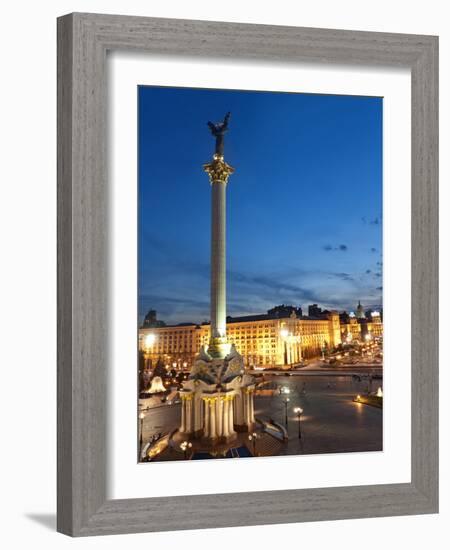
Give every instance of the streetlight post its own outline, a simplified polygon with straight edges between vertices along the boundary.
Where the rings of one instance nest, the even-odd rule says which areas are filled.
[[[248,438],[253,444],[253,456],[256,456],[256,443],[257,437],[258,437],[256,432],[254,432],[248,436]]]
[[[187,450],[192,448],[192,444],[191,442],[183,441],[180,445],[180,449],[183,451],[184,455],[184,459],[187,460]]]
[[[281,389],[281,393],[287,396],[283,399],[283,402],[285,406],[285,422],[286,430],[288,427],[288,404],[290,400],[288,396],[290,393],[290,389],[286,387],[282,387]]]
[[[303,409],[300,407],[296,407],[295,409],[294,407],[294,411],[297,415],[298,421],[298,438],[300,439],[302,438],[301,425],[301,414],[303,413]]]
[[[143,441],[143,424],[145,416],[145,414],[142,410],[139,415],[140,423],[140,448],[142,451]]]

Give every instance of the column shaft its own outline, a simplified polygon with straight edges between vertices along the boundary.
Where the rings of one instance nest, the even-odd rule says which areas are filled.
[[[217,418],[217,435],[220,437],[223,433],[223,411],[224,403],[223,398],[218,398],[216,406]]]
[[[250,410],[250,420],[253,424],[255,422],[254,413],[254,395],[252,391],[250,394],[249,392]]]
[[[215,400],[212,400],[210,404],[210,432],[209,437],[212,439],[216,438],[217,434],[216,433],[216,404]]]
[[[247,425],[250,429],[252,423],[251,419],[250,404],[250,395],[247,391],[246,394],[246,409]]]
[[[208,400],[204,400],[204,412],[205,410],[204,419],[204,435],[205,437],[209,437],[210,432],[209,423],[210,414],[209,407],[209,402]]]
[[[244,390],[242,394],[243,406],[243,418],[244,424],[248,425],[248,414],[247,399],[247,395]]]
[[[196,397],[194,403],[194,428],[193,428],[195,432],[199,431],[202,427],[201,420],[201,408],[202,402],[200,398]]]
[[[186,432],[191,434],[192,430],[192,399],[188,399],[186,403]]]
[[[223,407],[223,436],[228,438],[229,434],[229,424],[228,420],[229,414],[228,406],[229,402],[226,400],[224,400]]]
[[[241,425],[243,424],[242,403],[242,392],[240,392],[235,398],[235,405],[236,413],[235,420],[236,424]]]
[[[228,400],[229,406],[229,412],[228,425],[228,429],[229,435],[233,435],[235,433],[234,430],[234,417],[233,404],[233,400]]]
[[[212,209],[211,232],[211,338],[225,337],[226,333],[226,183],[212,182]]]
[[[185,410],[186,401],[183,397],[182,399],[181,404],[181,419],[180,432],[183,433],[184,433],[186,428],[185,419],[186,419]]]

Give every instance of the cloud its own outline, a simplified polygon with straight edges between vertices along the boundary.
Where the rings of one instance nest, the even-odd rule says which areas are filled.
[[[250,271],[232,270],[227,271],[227,306],[228,314],[235,316],[262,313],[274,306],[283,303],[304,307],[311,303],[317,303],[328,309],[341,309],[365,296],[367,306],[371,296],[362,273],[325,271],[312,266],[308,269],[284,266],[274,272],[260,271],[256,267]],[[140,268],[140,280],[139,313],[141,318],[152,308],[157,310],[158,318],[170,323],[190,322],[197,323],[210,318],[209,287],[210,268],[206,256],[200,256],[196,250],[190,251],[188,246],[180,250],[173,242],[149,238],[146,243],[146,248],[152,250],[152,261],[147,260]],[[342,243],[324,245],[324,250],[345,253],[349,247]]]
[[[354,282],[354,276],[353,278],[350,274],[343,272],[339,273],[331,273],[329,274],[341,280],[350,282]]]
[[[340,245],[334,247],[330,244],[327,244],[322,247],[324,251],[346,251],[348,250],[348,246],[344,244],[340,244]]]
[[[361,217],[361,220],[363,224],[376,225],[380,225],[382,219],[381,215],[372,219],[368,219],[365,217]]]
[[[291,294],[292,298],[298,303],[305,301],[316,301],[320,299],[319,295],[312,290],[301,286],[285,282],[285,277],[281,275],[271,277],[269,276],[253,275],[245,274],[241,272],[233,271],[229,271],[227,274],[227,279],[232,283],[236,283],[250,285],[252,292],[256,291],[261,288],[272,291],[277,297],[285,293]]]

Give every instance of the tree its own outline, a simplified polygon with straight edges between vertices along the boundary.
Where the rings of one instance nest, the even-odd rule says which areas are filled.
[[[162,358],[163,357],[158,357],[158,358],[153,374],[153,376],[160,376],[163,380],[167,375],[167,371],[166,371],[164,362]]]

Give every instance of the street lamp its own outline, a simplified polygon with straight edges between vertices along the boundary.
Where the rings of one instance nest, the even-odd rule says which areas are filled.
[[[143,440],[143,424],[145,416],[145,414],[142,410],[139,415],[140,423],[140,447],[142,450]]]
[[[184,459],[187,460],[187,449],[191,449],[192,447],[192,443],[190,442],[184,441],[180,444],[180,448],[184,453]]]
[[[156,338],[155,334],[154,333],[150,333],[146,335],[145,340],[145,346],[148,350],[149,349],[154,345]]]
[[[303,409],[301,407],[297,407],[295,408],[294,409],[294,413],[298,414],[297,415],[298,421],[298,436],[300,440],[302,438],[301,427],[301,414],[303,413]]]
[[[285,421],[286,429],[288,426],[288,404],[290,400],[288,396],[290,393],[290,389],[286,387],[282,387],[281,389],[281,393],[287,396],[283,399],[283,402],[285,406]]]
[[[256,456],[256,441],[258,437],[257,433],[255,432],[254,432],[248,436],[249,441],[252,441],[253,445],[253,456]]]
[[[146,369],[148,367],[151,360],[152,349],[155,343],[156,339],[156,335],[153,333],[149,333],[145,336],[144,341],[144,349],[145,365]]]

